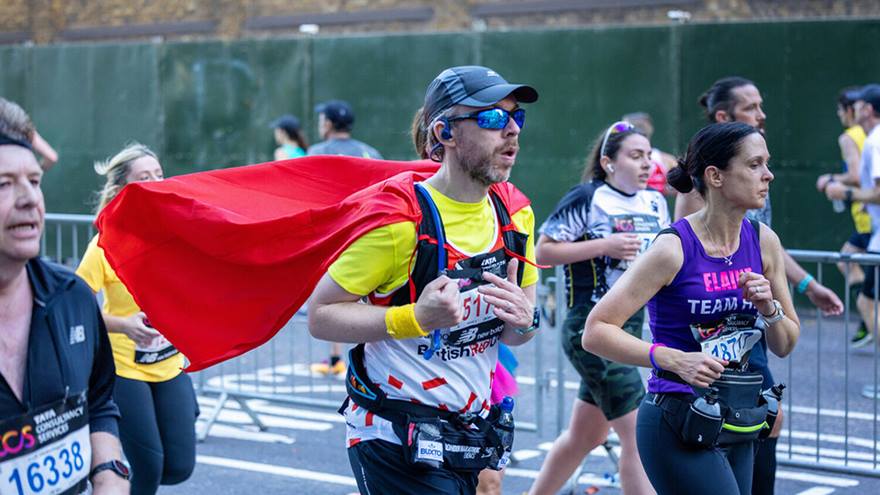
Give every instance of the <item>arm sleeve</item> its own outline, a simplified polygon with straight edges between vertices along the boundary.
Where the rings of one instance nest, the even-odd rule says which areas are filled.
[[[571,189],[560,201],[553,212],[543,224],[540,229],[540,233],[558,242],[573,242],[582,238],[588,232],[588,219],[592,194],[592,188],[590,184],[581,184]]]
[[[105,279],[104,266],[104,256],[103,251],[97,244],[97,235],[90,242],[79,265],[76,270],[76,274],[86,282],[93,292],[97,293],[103,288]]]
[[[115,382],[116,374],[111,347],[102,316],[96,302],[92,299],[92,303],[94,314],[94,321],[95,350],[89,382],[88,396],[90,432],[106,432],[118,437],[118,420],[121,416],[117,406],[112,398]]]
[[[534,231],[535,217],[531,205],[517,212],[513,215],[511,219],[518,231],[529,235],[526,246],[526,257],[531,263],[535,263],[535,252]],[[538,282],[538,272],[537,267],[532,264],[527,263],[524,268],[522,282],[522,287],[527,287]]]

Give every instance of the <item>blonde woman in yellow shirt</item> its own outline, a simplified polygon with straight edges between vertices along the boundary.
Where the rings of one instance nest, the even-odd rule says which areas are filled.
[[[185,359],[157,330],[151,327],[147,316],[140,309],[108,263],[95,235],[89,244],[77,272],[96,293],[103,291],[104,302],[102,312],[112,346],[117,375],[114,396],[121,412],[120,435],[124,451],[132,469],[131,490],[132,495],[155,495],[159,485],[177,484],[189,478],[195,465],[195,421],[198,409],[191,379],[181,371]],[[127,183],[163,180],[163,170],[155,154],[145,146],[135,143],[129,145],[107,161],[95,163],[95,172],[106,177],[106,183],[101,191],[97,211],[101,211]]]

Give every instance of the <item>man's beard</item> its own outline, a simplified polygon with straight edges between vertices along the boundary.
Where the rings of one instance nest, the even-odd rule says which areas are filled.
[[[471,150],[466,146],[459,149],[460,153],[458,159],[459,167],[473,180],[483,186],[488,187],[494,184],[504,182],[509,179],[509,171],[504,171],[492,166],[492,158],[498,150],[494,150],[482,152],[476,151],[481,148],[474,146]]]
[[[492,166],[489,156],[478,157],[471,155],[462,158],[459,163],[462,168],[468,175],[471,179],[480,184],[487,187],[493,184],[507,181],[509,177],[509,173],[501,171]]]

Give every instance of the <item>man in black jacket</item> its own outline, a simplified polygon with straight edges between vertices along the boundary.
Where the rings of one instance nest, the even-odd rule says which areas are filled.
[[[0,493],[33,493],[50,487],[54,493],[77,494],[85,492],[90,479],[95,494],[129,494],[128,470],[123,462],[117,430],[118,410],[111,397],[115,373],[110,345],[96,301],[85,283],[65,269],[37,259],[44,220],[44,203],[40,185],[43,172],[34,155],[31,146],[33,127],[26,113],[13,103],[0,98],[0,329],[0,458]]]

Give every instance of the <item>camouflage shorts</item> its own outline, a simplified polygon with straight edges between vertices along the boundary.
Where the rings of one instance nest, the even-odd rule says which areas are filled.
[[[578,398],[601,409],[608,420],[616,419],[638,408],[645,394],[642,379],[636,367],[607,360],[584,350],[581,344],[582,335],[586,318],[595,303],[588,302],[576,306],[570,309],[563,325],[562,332],[563,348],[569,360],[580,375],[581,381]],[[624,330],[641,339],[644,312],[640,310],[624,324]]]

